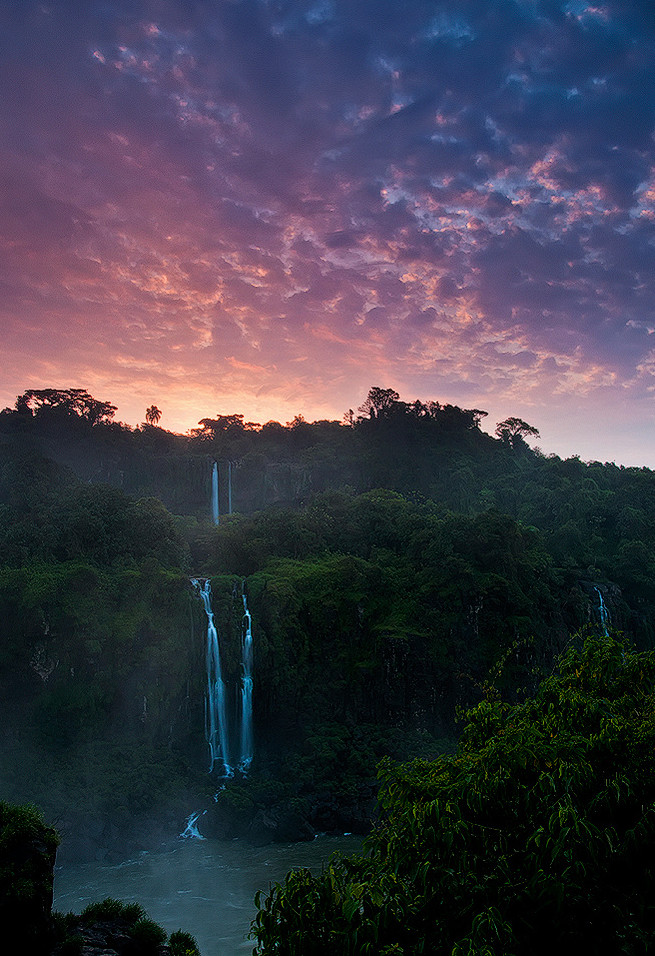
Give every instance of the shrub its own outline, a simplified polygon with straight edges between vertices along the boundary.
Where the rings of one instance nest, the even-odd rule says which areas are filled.
[[[146,916],[142,916],[134,925],[132,929],[132,933],[134,940],[140,944],[145,950],[155,952],[158,946],[166,941],[167,937],[166,931],[155,922]]]
[[[170,934],[169,945],[171,956],[200,956],[200,951],[197,942],[193,936],[185,932],[179,930]]]
[[[645,954],[655,947],[655,696],[655,652],[636,653],[612,636],[589,637],[561,656],[559,672],[544,681],[533,697],[520,704],[504,704],[493,690],[472,712],[456,753],[433,761],[417,760],[405,765],[381,764],[383,820],[358,856],[333,860],[320,876],[297,870],[258,901],[259,912],[252,928],[259,956],[371,956],[384,953],[507,956],[550,956],[554,953]]]
[[[132,926],[145,917],[145,911],[139,903],[128,903],[108,897],[101,901],[90,904],[84,909],[80,916],[82,922],[88,924],[95,922],[121,920]]]

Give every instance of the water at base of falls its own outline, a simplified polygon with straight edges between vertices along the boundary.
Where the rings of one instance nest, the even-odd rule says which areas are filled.
[[[321,837],[307,843],[270,845],[263,847],[244,846],[241,841],[177,840],[174,849],[159,853],[142,853],[137,858],[113,865],[99,863],[71,864],[56,867],[54,883],[54,908],[61,912],[81,912],[88,904],[108,897],[142,904],[149,916],[171,933],[181,928],[196,938],[203,956],[243,956],[252,952],[254,943],[245,940],[251,921],[255,916],[254,895],[259,890],[267,890],[272,882],[280,881],[290,869],[307,867],[317,873],[335,849],[346,853],[357,852],[361,846],[361,837]]]

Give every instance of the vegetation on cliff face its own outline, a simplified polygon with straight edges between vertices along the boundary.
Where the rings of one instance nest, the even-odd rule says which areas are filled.
[[[82,856],[95,854],[109,820],[130,840],[138,829],[138,820],[167,805],[178,819],[183,819],[185,792],[198,751],[189,744],[189,768],[179,756],[196,730],[187,705],[190,675],[200,670],[201,647],[194,647],[185,548],[169,514],[158,499],[135,500],[116,488],[85,484],[38,453],[20,448],[6,452],[0,464],[0,691],[4,739],[0,776],[3,796],[15,802],[37,800],[50,820],[57,820],[65,837],[64,854],[78,848]]]
[[[521,703],[507,704],[492,690],[470,713],[455,755],[401,765],[384,762],[381,771],[383,818],[360,855],[334,859],[320,876],[295,870],[264,899],[252,928],[259,956],[364,956],[368,954],[487,954],[491,956],[536,956],[577,952],[646,954],[655,944],[655,810],[655,768],[652,758],[655,741],[655,653],[638,653],[611,636],[589,637],[572,645],[561,658],[557,672],[542,682],[535,694]]]

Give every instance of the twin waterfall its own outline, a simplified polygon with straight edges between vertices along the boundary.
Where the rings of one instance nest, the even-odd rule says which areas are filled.
[[[207,617],[206,662],[206,677],[207,681],[205,707],[206,738],[210,755],[210,773],[219,762],[226,777],[232,776],[237,769],[245,774],[251,764],[253,756],[253,654],[252,621],[247,605],[245,590],[242,586],[243,615],[241,631],[240,724],[240,732],[235,731],[236,720],[230,719],[228,698],[221,670],[219,639],[214,620],[210,579],[191,579],[202,600]]]

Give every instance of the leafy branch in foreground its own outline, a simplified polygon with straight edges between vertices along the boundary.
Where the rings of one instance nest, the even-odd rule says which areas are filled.
[[[373,832],[360,856],[334,858],[319,877],[297,870],[258,901],[259,911],[251,929],[258,956],[295,956],[448,954],[452,956],[551,956],[552,952],[647,953],[655,943],[655,760],[655,653],[636,653],[615,636],[587,636],[562,655],[557,673],[543,682],[532,699],[511,706],[491,695],[468,714],[468,722],[455,755],[403,765],[381,764],[383,823]]]

